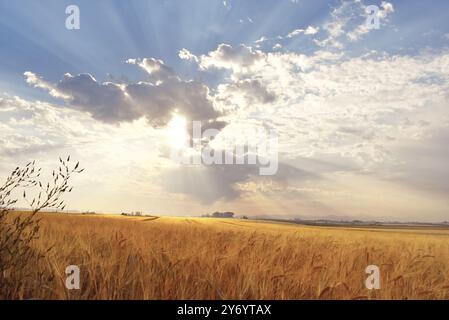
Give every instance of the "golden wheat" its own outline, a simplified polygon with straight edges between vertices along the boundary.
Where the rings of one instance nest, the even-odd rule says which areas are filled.
[[[43,259],[28,262],[32,277],[17,280],[15,288],[8,288],[16,298],[32,299],[416,299],[449,299],[449,232],[445,230],[404,230],[329,228],[235,220],[198,218],[141,218],[110,216],[81,216],[57,214],[39,214],[42,218],[41,236],[34,244],[41,250],[47,251]],[[67,290],[65,286],[65,268],[69,265],[79,265],[81,272],[81,290]],[[368,290],[365,286],[365,267],[373,264],[379,266],[381,273],[381,290]]]

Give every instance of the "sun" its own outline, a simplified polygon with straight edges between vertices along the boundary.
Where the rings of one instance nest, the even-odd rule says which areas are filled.
[[[166,130],[167,134],[168,144],[173,148],[180,149],[186,146],[186,142],[188,138],[187,127],[187,122],[186,118],[178,114],[174,114],[171,120],[168,124]]]

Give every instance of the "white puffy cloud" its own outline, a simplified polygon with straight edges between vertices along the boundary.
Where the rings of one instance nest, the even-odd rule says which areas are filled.
[[[179,51],[178,55],[181,59],[196,62],[198,62],[198,58],[194,55],[188,50],[184,48]]]
[[[127,59],[127,63],[139,66],[141,68],[145,71],[151,76],[151,80],[157,84],[158,83],[164,82],[172,80],[181,80],[177,76],[173,69],[165,65],[165,64],[162,60],[153,58],[145,58],[143,59]]]
[[[199,59],[200,63],[200,68],[203,69],[218,68],[231,69],[235,71],[239,71],[250,68],[255,64],[262,59],[264,55],[263,53],[248,46],[242,44],[238,46],[234,47],[230,45],[226,44],[220,44],[216,50],[210,52],[206,55],[202,55]]]
[[[304,32],[305,35],[313,35],[318,33],[319,32],[319,28],[318,27],[308,26]]]

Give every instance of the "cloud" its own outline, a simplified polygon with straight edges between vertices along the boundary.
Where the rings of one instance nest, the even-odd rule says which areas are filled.
[[[266,87],[264,87],[260,81],[256,79],[246,79],[244,80],[239,80],[226,85],[220,85],[217,91],[222,92],[219,99],[229,99],[234,100],[240,97],[246,100],[246,103],[250,104],[255,103],[260,103],[265,104],[270,103],[274,101],[276,97],[273,93],[268,91]]]
[[[365,24],[360,24],[356,29],[352,31],[347,33],[347,37],[349,41],[353,42],[358,40],[364,35],[370,32],[370,28]]]
[[[354,10],[360,10],[360,6],[362,5],[360,1],[342,1],[340,6],[335,8],[332,10],[330,19],[323,25],[323,29],[327,34],[326,38],[322,39],[314,39],[315,44],[322,47],[327,47],[325,46],[333,47],[341,49],[343,45],[339,39],[343,35],[345,31],[344,29],[351,19]]]
[[[364,22],[357,26],[354,30],[347,32],[347,37],[349,41],[353,42],[358,40],[371,31],[372,29],[368,27],[366,21],[362,21]],[[388,2],[382,0],[381,7],[377,13],[377,15],[379,19],[379,23],[381,23],[385,24],[389,15],[394,12],[394,8],[392,4]],[[365,14],[366,12],[366,6],[362,6],[362,9],[365,10]]]
[[[286,35],[286,38],[291,38],[295,37],[300,34],[304,33],[304,29],[296,29],[290,32],[290,33]]]
[[[143,59],[128,59],[126,62],[129,64],[137,65],[145,71],[150,75],[152,82],[157,83],[176,80],[180,80],[176,74],[173,69],[165,65],[165,64],[162,60],[153,58],[145,58]]]
[[[320,31],[320,27],[308,26],[306,29],[300,28],[293,30],[285,35],[286,36],[281,35],[274,37],[269,37],[263,36],[258,39],[254,43],[256,48],[261,48],[263,45],[268,44],[272,47],[272,50],[277,50],[282,48],[282,44],[286,44],[286,43],[294,41],[294,39],[301,35],[311,36],[315,35]]]
[[[91,74],[82,74],[76,75],[66,74],[56,85],[46,82],[30,71],[24,73],[27,83],[48,91],[52,96],[63,99],[72,108],[89,113],[93,118],[108,123],[128,122],[144,117],[152,124],[156,126],[164,126],[169,122],[173,113],[177,112],[185,116],[190,120],[207,121],[215,121],[221,114],[215,109],[207,86],[199,81],[184,81],[179,78],[172,69],[166,66],[163,61],[151,58],[144,59],[129,59],[127,63],[137,65],[148,73],[149,79],[135,83],[128,83],[98,82]]]
[[[71,97],[67,100],[71,106],[79,110],[89,112],[95,119],[110,123],[135,120],[141,116],[141,111],[138,106],[132,103],[131,97],[127,95],[124,86],[109,82],[99,83],[94,77],[89,74],[81,74],[74,76],[70,74],[65,74],[62,80],[56,85],[56,89],[61,95]]]
[[[381,6],[382,10],[379,10],[378,14],[380,18],[385,18],[390,14],[394,12],[394,9],[393,4],[386,1],[382,1],[381,4]]]
[[[305,29],[298,29],[294,30],[286,35],[285,37],[288,38],[292,38],[297,36],[301,34],[309,35],[313,35],[318,33],[319,29],[312,26],[310,26]],[[282,37],[281,38],[282,40]]]
[[[266,41],[269,40],[267,37],[263,36],[261,37],[257,40],[253,42],[257,44],[262,43]]]
[[[158,85],[143,82],[131,84],[126,87],[126,91],[131,98],[134,105],[139,106],[142,115],[145,115],[151,123],[157,126],[165,126],[170,120],[174,111],[176,111],[185,116],[190,120],[203,121],[216,120],[221,114],[213,108],[213,104],[209,96],[209,91],[208,87],[197,81],[175,81],[173,82],[165,82]]]
[[[265,104],[273,102],[276,98],[274,94],[269,90],[257,79],[251,77],[251,69],[257,68],[257,64],[263,64],[268,55],[245,45],[240,45],[236,47],[226,44],[220,44],[217,49],[199,57],[194,56],[186,49],[181,50],[180,57],[192,61],[198,61],[200,70],[206,70],[213,71],[219,69],[228,69],[231,73],[231,80],[227,83],[219,84],[215,96],[215,101],[226,101],[234,105],[234,103],[243,107],[248,104],[255,103],[260,103]],[[221,104],[223,110],[229,110],[230,104],[225,105]]]
[[[317,175],[280,162],[278,171],[276,175],[268,177],[259,177],[259,167],[256,165],[220,165],[208,166],[200,165],[176,168],[163,172],[159,178],[160,183],[168,192],[184,194],[192,197],[200,201],[204,204],[212,204],[220,200],[232,201],[238,198],[250,191],[241,185],[255,180],[257,186],[259,184],[263,185],[268,181],[273,181],[279,184],[298,183],[303,183],[309,180],[317,179]]]
[[[248,46],[242,44],[235,47],[227,44],[220,44],[216,50],[210,52],[206,55],[202,55],[199,59],[200,63],[200,68],[204,70],[212,68],[218,68],[231,69],[235,71],[238,71],[249,68],[265,57],[263,53]]]
[[[49,92],[50,95],[56,98],[68,99],[71,97],[68,95],[64,94],[57,89],[57,87],[50,83],[37,76],[37,75],[29,71],[25,71],[24,74],[27,83],[37,88],[43,89]]]
[[[366,21],[368,12],[366,12],[367,6],[361,0],[349,1],[342,0],[340,5],[332,10],[330,19],[324,24],[323,29],[327,34],[325,38],[315,39],[314,41],[318,46],[342,49],[345,44],[345,40],[349,40],[351,43],[357,41],[370,32],[372,29],[367,26]],[[392,4],[386,1],[382,1],[379,9],[377,15],[380,21],[380,24],[384,26],[388,21],[388,16],[394,12],[394,8]]]
[[[311,26],[308,26],[306,30],[305,29],[304,34],[309,35],[313,35],[319,32],[319,28]]]
[[[191,61],[198,63],[199,62],[197,57],[194,55],[188,50],[184,48],[179,51],[178,55],[180,58],[181,59]]]
[[[444,52],[431,54],[425,53],[412,57],[373,53],[365,56],[349,58],[341,54],[323,50],[307,55],[290,52],[276,53],[257,51],[257,58],[246,60],[235,55],[231,46],[220,45],[233,51],[231,62],[226,61],[231,73],[227,83],[219,85],[215,97],[216,103],[224,109],[230,108],[239,120],[248,123],[258,121],[276,129],[280,135],[280,141],[285,157],[301,156],[317,159],[321,157],[343,159],[337,161],[352,163],[355,171],[372,170],[376,167],[386,165],[396,159],[394,143],[408,137],[422,138],[427,129],[419,124],[424,120],[436,125],[440,120],[432,114],[445,114],[442,108],[448,101],[442,92],[447,92],[448,80],[449,54]],[[207,54],[210,65],[222,64],[221,54]],[[246,48],[242,56],[254,51]],[[242,61],[249,67],[245,68],[238,64]],[[213,57],[218,57],[218,62],[212,61]]]
[[[449,191],[449,172],[446,165],[449,161],[449,147],[447,143],[449,136],[449,130],[447,128],[428,128],[433,133],[419,140],[420,141],[409,140],[398,148],[398,153],[403,161],[397,163],[388,170],[385,174],[386,179],[399,182],[406,186],[411,186],[413,189],[423,191],[431,195],[437,194],[446,198]]]
[[[37,166],[42,167],[45,180],[58,163],[57,158],[70,155],[82,164],[86,171],[76,179],[76,193],[71,200],[72,209],[83,210],[95,207],[101,210],[101,207],[110,205],[109,210],[118,210],[129,197],[133,198],[145,191],[157,194],[157,188],[148,183],[161,165],[158,157],[160,144],[162,140],[161,130],[152,129],[144,119],[130,123],[125,123],[120,126],[114,126],[97,121],[84,112],[45,102],[27,100],[14,96],[0,95],[0,129],[3,133],[0,137],[0,179],[5,178],[16,166],[25,164],[32,160],[37,160]],[[126,191],[122,188],[121,183],[126,180]],[[143,169],[135,172],[136,168]]]
[[[4,158],[20,158],[27,155],[43,152],[48,152],[66,147],[69,143],[75,145],[80,135],[84,133],[86,128],[81,124],[89,119],[79,114],[75,111],[59,108],[48,103],[40,102],[31,102],[18,97],[4,96],[0,96],[0,129],[2,132],[0,139],[0,161]]]

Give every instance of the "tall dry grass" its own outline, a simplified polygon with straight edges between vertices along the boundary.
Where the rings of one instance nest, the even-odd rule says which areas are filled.
[[[310,227],[231,220],[166,218],[155,219],[41,214],[41,237],[34,243],[39,250],[49,250],[44,259],[28,262],[30,277],[17,282],[9,289],[15,298],[32,299],[416,299],[449,299],[449,233],[445,231],[416,232],[412,231],[355,230]],[[381,273],[381,290],[369,290],[365,288],[365,267],[372,264],[379,265]],[[67,290],[65,286],[65,268],[69,265],[79,265],[81,272],[81,290]]]

